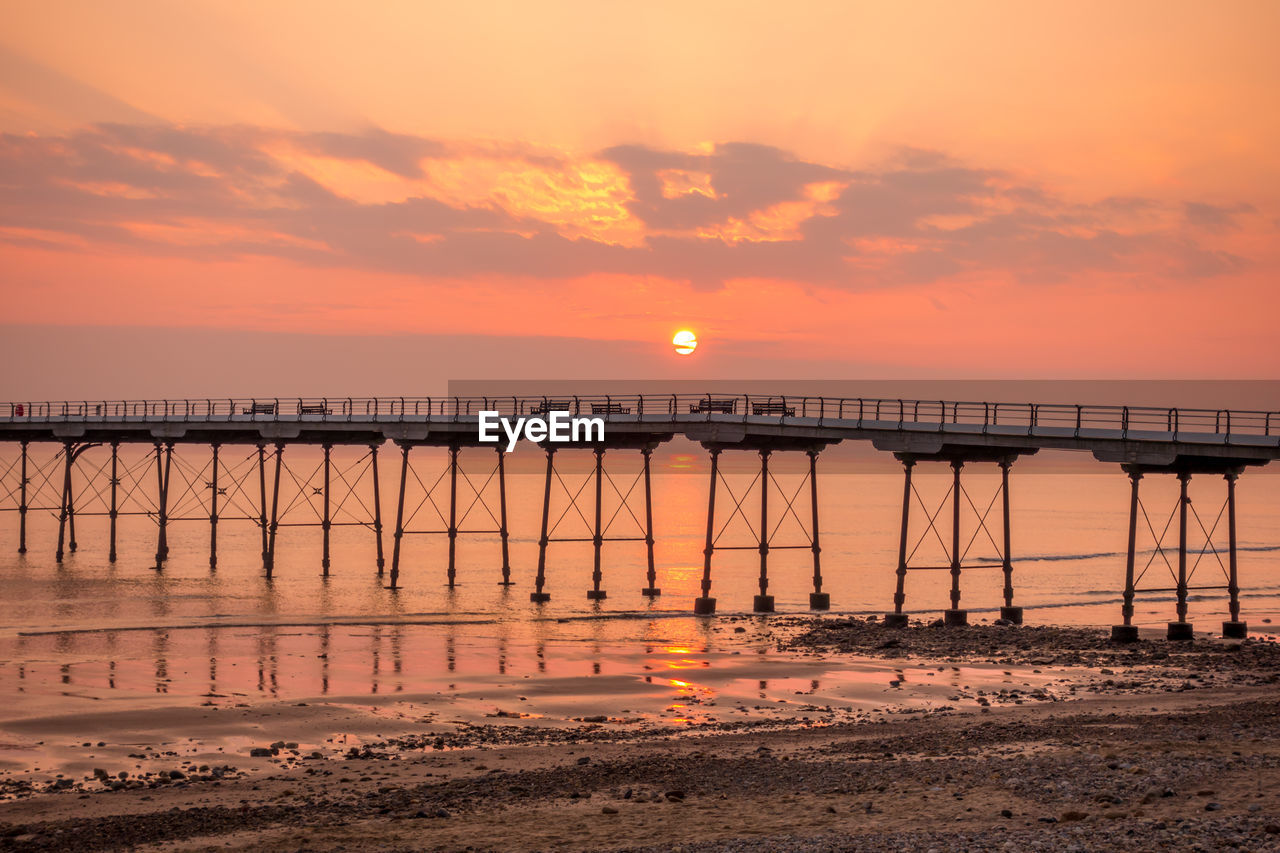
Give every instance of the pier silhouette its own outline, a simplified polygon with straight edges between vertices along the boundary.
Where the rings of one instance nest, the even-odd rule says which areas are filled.
[[[323,532],[322,570],[329,571],[329,537],[335,525],[357,525],[369,529],[373,565],[392,590],[399,588],[402,541],[407,534],[433,534],[448,537],[447,583],[455,584],[456,540],[470,533],[498,534],[501,546],[500,584],[511,585],[504,444],[480,441],[479,412],[526,418],[558,410],[604,420],[604,440],[540,444],[546,456],[537,567],[530,601],[550,601],[546,564],[552,542],[591,542],[594,557],[590,601],[606,598],[601,557],[605,542],[640,542],[647,548],[646,597],[661,595],[654,555],[652,452],[678,435],[701,445],[710,457],[701,584],[694,612],[715,614],[713,561],[718,550],[749,549],[760,554],[755,612],[772,612],[768,557],[778,549],[808,549],[812,559],[811,610],[830,609],[821,571],[819,460],[825,447],[858,440],[895,457],[903,466],[903,501],[894,597],[886,625],[906,625],[907,576],[914,571],[949,571],[951,582],[945,624],[966,625],[961,586],[965,572],[990,565],[964,562],[979,534],[995,546],[1004,580],[1001,619],[1019,624],[1010,538],[1011,476],[1016,460],[1044,449],[1084,451],[1128,476],[1131,483],[1121,622],[1111,631],[1115,641],[1137,640],[1132,601],[1137,593],[1172,594],[1175,618],[1167,624],[1168,639],[1191,638],[1186,602],[1193,591],[1224,590],[1229,602],[1222,635],[1243,638],[1248,630],[1240,615],[1236,533],[1236,481],[1245,470],[1280,458],[1280,413],[1134,406],[710,394],[405,398],[278,398],[0,403],[0,447],[18,452],[0,466],[0,510],[18,514],[19,552],[27,551],[27,514],[44,510],[58,513],[57,561],[77,548],[76,515],[99,514],[109,517],[108,560],[117,560],[116,520],[124,514],[146,515],[156,521],[156,568],[164,567],[171,523],[207,519],[210,529],[209,569],[218,567],[218,524],[236,520],[260,527],[263,571],[272,576],[280,527],[312,525]],[[1198,584],[1188,563],[1188,526],[1195,523],[1209,541],[1225,514],[1228,544],[1222,583]],[[379,452],[390,441],[400,454],[390,564],[385,559]],[[1160,530],[1141,500],[1141,479],[1162,475],[1179,480],[1179,499]],[[1223,477],[1227,487],[1222,509],[1208,527],[1189,498],[1192,477]],[[945,564],[916,565],[907,525],[916,511],[947,556]],[[950,468],[952,484],[939,503],[926,505],[911,477],[918,465]],[[759,472],[743,493],[733,492],[719,467],[725,452],[758,456]],[[800,487],[785,492],[769,469],[771,456],[803,453],[808,466]],[[981,464],[998,466],[1001,481],[990,501],[975,500],[963,483],[963,472]],[[804,532],[803,542],[777,542],[769,520],[770,495]],[[415,465],[414,449],[447,449],[448,465],[430,485]],[[592,472],[576,486],[565,480],[555,458],[564,454],[591,454]],[[294,472],[286,452],[293,445],[319,446],[324,454],[315,472]],[[632,478],[615,479],[606,463],[610,452],[639,452],[641,468]],[[754,539],[750,545],[720,544],[720,534],[735,517],[747,522]],[[585,537],[556,536],[559,522],[572,510],[592,533]],[[1146,571],[1159,557],[1174,582],[1168,587],[1142,586]],[[1156,543],[1146,567],[1136,565],[1140,519]],[[442,525],[415,527],[416,515],[429,501]],[[569,500],[561,519],[551,519],[553,488]],[[608,520],[602,510],[606,484],[621,503]],[[147,455],[131,462],[121,458],[121,446],[148,447]],[[433,488],[448,479],[448,508],[435,505]],[[744,512],[748,499],[759,500],[758,529]],[[473,480],[462,463],[477,458],[485,474]],[[619,517],[635,522],[626,536],[611,532]],[[1163,544],[1176,518],[1176,558]],[[410,483],[426,495],[414,506],[405,501]],[[100,462],[86,462],[86,452],[96,448],[110,451]],[[972,537],[962,542],[962,515],[973,520]],[[318,520],[295,520],[302,505],[310,506]],[[373,500],[365,503],[357,487],[371,481]]]

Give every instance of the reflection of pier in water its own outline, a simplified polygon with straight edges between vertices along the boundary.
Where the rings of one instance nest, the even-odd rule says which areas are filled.
[[[598,635],[587,640],[546,637],[545,626],[533,625],[532,636],[513,643],[510,623],[485,624],[482,634],[476,624],[450,622],[442,624],[323,624],[312,626],[230,626],[65,632],[20,636],[12,664],[0,664],[0,690],[102,698],[114,693],[199,698],[207,705],[233,704],[238,700],[282,699],[447,692],[464,688],[468,679],[510,678],[512,686],[529,676],[576,677],[621,672],[627,664],[609,665],[610,653]],[[706,635],[701,635],[702,647],[643,642],[643,657],[663,660],[645,665],[645,669],[673,669],[691,666],[685,656],[706,652]]]

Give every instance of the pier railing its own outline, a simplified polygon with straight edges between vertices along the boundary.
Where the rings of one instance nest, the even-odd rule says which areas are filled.
[[[1229,442],[1231,435],[1280,436],[1280,413],[1267,411],[1107,405],[1026,403],[710,393],[712,394],[461,397],[272,397],[127,400],[38,401],[0,403],[0,422],[50,423],[299,421],[304,422],[388,422],[475,417],[480,411],[495,411],[508,416],[538,415],[564,409],[575,415],[626,421],[647,416],[689,420],[725,421],[770,418],[783,422],[802,420],[832,425],[946,429],[947,425],[989,428],[1047,428],[1118,431],[1122,438],[1132,433],[1216,435]]]

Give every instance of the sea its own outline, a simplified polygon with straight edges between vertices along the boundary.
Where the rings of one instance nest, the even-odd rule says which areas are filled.
[[[216,569],[210,566],[211,471],[207,449],[178,448],[171,470],[167,559],[157,568],[156,462],[147,448],[120,451],[117,561],[108,561],[108,455],[101,447],[79,459],[76,475],[76,549],[56,563],[60,469],[51,454],[33,456],[26,554],[19,554],[11,458],[0,519],[0,689],[10,718],[162,701],[195,706],[226,696],[248,701],[422,692],[473,679],[644,676],[655,654],[705,667],[745,641],[723,626],[807,616],[813,575],[811,486],[803,453],[778,453],[770,460],[768,517],[761,524],[759,463],[752,458],[729,465],[717,487],[711,618],[691,614],[703,573],[709,470],[706,454],[691,451],[654,457],[651,484],[657,595],[649,598],[640,453],[608,453],[601,482],[602,600],[591,600],[596,481],[590,453],[565,454],[553,480],[545,579],[550,601],[532,604],[545,483],[539,464],[512,464],[507,472],[510,585],[502,585],[497,474],[493,452],[463,451],[458,477],[456,583],[447,584],[449,466],[445,451],[415,450],[407,479],[398,589],[389,589],[399,482],[399,454],[388,444],[379,458],[385,572],[377,572],[371,471],[367,448],[336,448],[332,456],[330,568],[322,572],[323,463],[319,448],[288,448],[282,469],[273,578],[263,570],[259,470],[253,448],[222,448]],[[1119,622],[1129,521],[1130,480],[1114,465],[1068,463],[1047,454],[1015,463],[1009,486],[1014,599],[1028,624],[1107,626]],[[841,465],[818,476],[820,570],[833,617],[878,615],[892,609],[903,503],[903,474],[887,465],[863,471]],[[1241,615],[1256,635],[1280,618],[1280,476],[1250,469],[1237,482],[1237,544]],[[919,464],[914,471],[907,541],[910,558],[905,610],[930,622],[949,606],[953,472],[943,465]],[[973,624],[997,619],[1002,602],[1000,469],[991,464],[966,467],[961,498],[962,606]],[[1150,475],[1142,480],[1135,568],[1139,589],[1134,622],[1155,633],[1175,617],[1179,483],[1169,475]],[[1189,621],[1213,633],[1227,617],[1228,517],[1222,476],[1194,476],[1188,516]],[[777,613],[752,614],[760,576],[759,530],[769,531],[768,585]],[[756,661],[786,659],[759,642],[749,649]],[[275,471],[268,457],[266,480],[270,490]]]

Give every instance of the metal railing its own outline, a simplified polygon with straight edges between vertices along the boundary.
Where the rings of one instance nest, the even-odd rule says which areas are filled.
[[[1181,435],[1217,435],[1229,444],[1232,436],[1280,436],[1280,412],[1132,406],[930,400],[742,394],[654,395],[339,398],[313,397],[192,398],[179,400],[49,401],[0,403],[0,423],[264,422],[390,422],[472,418],[482,411],[496,411],[505,416],[529,416],[567,409],[571,414],[623,421],[644,418],[720,421],[772,419],[782,422],[805,421],[819,425],[909,429],[960,427],[1009,430],[1068,430],[1076,437],[1096,430],[1119,431],[1120,437],[1176,439]]]

